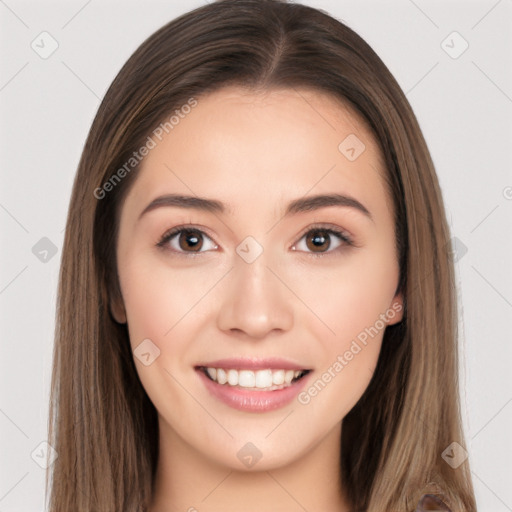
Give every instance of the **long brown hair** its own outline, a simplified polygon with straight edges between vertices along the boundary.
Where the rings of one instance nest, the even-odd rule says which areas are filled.
[[[127,328],[115,322],[108,306],[120,297],[116,266],[116,243],[120,206],[137,174],[137,163],[126,165],[159,124],[188,102],[230,84],[257,90],[304,87],[327,93],[355,111],[371,129],[383,155],[390,196],[393,200],[400,273],[399,289],[403,292],[406,306],[403,322],[386,329],[377,368],[366,392],[342,422],[341,481],[354,510],[411,512],[424,492],[440,494],[453,510],[470,512],[476,509],[467,460],[455,470],[442,459],[442,452],[454,441],[464,446],[458,395],[457,321],[453,264],[442,197],[431,158],[412,108],[389,70],[368,44],[352,30],[324,12],[301,4],[270,0],[222,0],[184,14],[158,30],[135,51],[114,80],[100,106],[86,142],[75,179],[67,221],[60,273],[49,422],[49,441],[59,455],[47,474],[50,512],[87,511],[142,511],[150,505],[158,452],[157,413],[140,383],[131,353]]]

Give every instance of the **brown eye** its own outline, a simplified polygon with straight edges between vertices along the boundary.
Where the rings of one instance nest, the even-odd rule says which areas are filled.
[[[195,228],[182,228],[175,228],[165,234],[157,245],[171,252],[183,255],[192,255],[196,253],[200,254],[218,248],[218,247],[209,236],[200,230]]]
[[[186,230],[182,230],[179,234],[178,241],[180,249],[187,252],[192,251],[200,251],[203,244],[202,235],[198,230],[192,230],[188,229]]]
[[[321,230],[317,229],[313,230],[306,234],[306,244],[309,249],[314,252],[323,252],[329,249],[330,245],[331,245],[329,232],[326,230]]]
[[[341,231],[320,226],[321,227],[312,228],[302,236],[298,243],[293,248],[293,250],[298,250],[317,256],[327,255],[338,252],[347,247],[353,245],[352,241],[350,236]]]

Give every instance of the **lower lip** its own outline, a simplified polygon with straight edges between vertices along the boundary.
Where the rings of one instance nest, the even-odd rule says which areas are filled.
[[[304,386],[308,377],[312,374],[310,372],[297,381],[282,389],[270,391],[255,391],[232,387],[226,384],[222,385],[210,379],[200,370],[196,370],[210,393],[222,402],[235,409],[248,412],[267,412],[281,408],[292,402]]]

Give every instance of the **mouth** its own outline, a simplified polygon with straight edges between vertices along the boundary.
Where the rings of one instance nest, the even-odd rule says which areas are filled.
[[[221,368],[200,366],[195,369],[201,372],[211,381],[223,386],[249,391],[272,391],[281,390],[293,385],[307,375],[312,370],[306,369],[274,369],[269,368],[265,369],[253,370],[230,368]]]
[[[311,376],[313,370],[300,367],[295,363],[282,359],[267,359],[263,360],[235,358],[202,363],[194,368],[211,397],[234,409],[245,412],[256,413],[264,413],[285,407],[291,403],[304,387]]]

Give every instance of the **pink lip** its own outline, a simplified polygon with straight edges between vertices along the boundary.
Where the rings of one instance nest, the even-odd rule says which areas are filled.
[[[216,398],[231,407],[235,409],[247,412],[266,412],[278,409],[287,405],[297,396],[306,383],[312,372],[310,372],[297,381],[282,389],[271,391],[255,391],[233,387],[226,384],[222,385],[208,378],[200,368],[196,370],[209,392]],[[230,364],[225,367],[235,369],[237,365],[231,366],[234,360],[230,360]],[[211,367],[222,368],[225,366],[217,366],[213,365]],[[284,369],[282,365],[275,368]]]
[[[251,370],[273,369],[296,370],[307,370],[308,368],[288,360],[277,358],[257,359],[259,358],[239,358],[222,359],[198,364],[195,368],[203,367],[244,370],[242,369]]]

